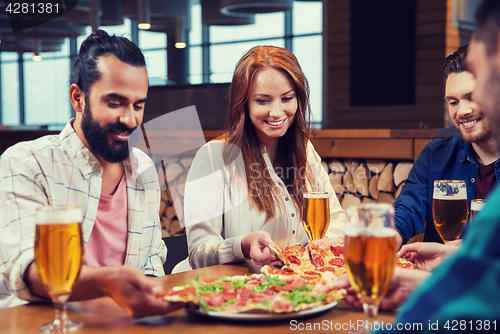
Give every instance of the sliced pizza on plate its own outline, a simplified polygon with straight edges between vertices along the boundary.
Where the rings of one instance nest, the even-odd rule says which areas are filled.
[[[309,283],[298,275],[282,277],[270,275],[264,273],[245,276],[224,277],[213,279],[196,279],[188,284],[175,287],[160,298],[168,301],[183,302],[194,305],[204,312],[251,313],[275,313],[296,312],[331,303],[339,299],[339,295],[333,284],[335,278],[334,274],[324,275],[313,284]]]

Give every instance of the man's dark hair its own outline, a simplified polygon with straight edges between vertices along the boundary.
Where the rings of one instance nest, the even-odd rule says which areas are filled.
[[[70,78],[70,84],[75,84],[80,88],[87,98],[91,87],[94,82],[100,79],[101,75],[97,67],[97,61],[100,56],[107,55],[113,55],[121,61],[135,67],[145,67],[145,59],[140,49],[132,42],[125,37],[111,36],[103,30],[98,30],[87,37],[82,44],[73,66]]]
[[[486,48],[487,55],[489,56],[496,52],[498,47],[498,35],[500,31],[500,0],[484,0],[478,8],[475,15],[476,24],[475,29],[474,38],[484,43]]]
[[[455,52],[451,53],[447,58],[446,56],[445,62],[443,68],[443,72],[446,80],[451,73],[460,73],[468,70],[467,69],[465,63],[466,54],[467,54],[468,45],[465,45],[458,48]]]

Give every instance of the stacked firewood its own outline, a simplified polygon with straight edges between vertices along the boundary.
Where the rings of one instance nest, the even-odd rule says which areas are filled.
[[[324,168],[330,176],[330,181],[342,207],[346,208],[351,205],[358,205],[362,203],[387,203],[392,204],[398,196],[412,166],[413,162],[400,162],[381,160],[329,159],[322,162]],[[182,224],[182,210],[176,211],[176,208],[182,208],[184,193],[184,185],[193,156],[181,156],[164,163],[158,173],[161,184],[165,184],[165,190],[162,190],[160,209],[160,216],[163,237],[173,236],[186,233]],[[164,181],[166,177],[168,186]]]
[[[329,174],[331,183],[336,194],[343,208],[353,205],[358,205],[362,203],[387,203],[392,204],[398,196],[412,166],[413,162],[391,162],[383,160],[368,160],[346,159],[342,161],[338,159],[333,159],[322,162],[324,168]]]
[[[163,187],[161,194],[161,200],[159,213],[162,229],[162,236],[165,237],[185,234],[185,229],[183,225],[183,209],[184,187],[189,169],[194,156],[192,155],[186,155],[182,156],[177,156],[164,161],[158,172],[160,183]]]

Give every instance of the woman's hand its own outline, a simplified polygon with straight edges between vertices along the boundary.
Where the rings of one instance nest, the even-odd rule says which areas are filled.
[[[318,246],[319,247],[324,249],[328,248],[333,245],[341,244],[343,245],[345,241],[345,240],[344,236],[334,236],[336,237],[326,238],[321,239],[310,241],[310,242]]]
[[[262,231],[256,231],[246,235],[242,237],[241,244],[242,250],[245,257],[247,258],[249,257],[253,259],[256,264],[261,265],[274,265],[280,262],[275,255],[269,252],[268,246],[275,244],[271,238],[268,232]]]

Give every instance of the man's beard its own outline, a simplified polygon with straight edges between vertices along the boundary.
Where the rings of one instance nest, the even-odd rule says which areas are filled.
[[[463,129],[459,123],[455,125],[461,137],[465,142],[470,144],[473,143],[480,143],[489,141],[493,136],[493,132],[489,124],[488,120],[486,120],[484,116],[481,116],[481,122],[484,124],[481,124],[482,128],[480,132],[472,134]]]
[[[84,112],[82,118],[82,130],[85,137],[92,152],[97,156],[111,163],[116,163],[121,162],[128,158],[129,154],[129,148],[128,141],[121,141],[115,140],[112,145],[108,136],[109,132],[113,130],[120,132],[126,131],[132,133],[137,127],[131,129],[120,123],[109,123],[103,128],[94,120],[92,115],[88,101],[86,101]]]

